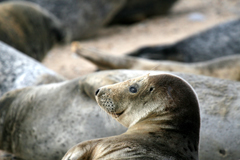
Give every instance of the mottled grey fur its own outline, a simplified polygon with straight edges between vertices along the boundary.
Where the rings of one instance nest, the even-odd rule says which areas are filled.
[[[178,42],[174,44],[167,45],[153,46],[144,47],[133,52],[128,54],[131,56],[143,57],[143,58],[163,60],[173,60],[185,62],[195,62],[204,61],[224,56],[236,54],[240,54],[240,19],[236,19],[231,21],[221,24],[207,30],[191,36]]]
[[[37,82],[40,83],[39,80],[43,75],[48,76],[53,78],[57,81],[61,81],[62,77],[58,75],[52,71],[48,69],[39,63],[35,60],[23,54],[15,49],[0,41],[0,97],[6,92],[7,92],[11,90],[18,89],[23,87],[35,85]]]

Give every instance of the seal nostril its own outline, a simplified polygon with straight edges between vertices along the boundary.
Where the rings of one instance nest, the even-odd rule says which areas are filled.
[[[99,89],[95,92],[95,96],[97,96],[98,92],[99,94],[100,89]]]

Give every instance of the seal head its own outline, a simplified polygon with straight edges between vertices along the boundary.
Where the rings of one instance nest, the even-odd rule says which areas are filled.
[[[96,99],[101,108],[105,110],[109,114],[123,125],[127,127],[130,127],[139,122],[149,118],[153,116],[163,116],[167,119],[172,118],[178,116],[178,122],[181,123],[180,120],[189,125],[199,127],[200,120],[199,115],[198,100],[196,94],[190,85],[185,81],[179,77],[169,74],[161,74],[159,75],[152,75],[154,76],[147,75],[125,81],[126,82],[119,83],[112,85],[105,86],[97,90],[96,95]],[[199,128],[195,131],[199,132]]]
[[[140,139],[148,137],[149,141],[154,141],[154,142],[169,147],[156,147],[155,154],[165,157],[174,157],[177,159],[184,159],[183,157],[191,159],[198,159],[198,149],[200,126],[200,118],[198,100],[197,96],[193,88],[184,80],[174,75],[163,73],[165,74],[154,75],[150,76],[149,74],[144,76],[132,79],[119,83],[102,87],[96,91],[96,99],[101,108],[104,110],[124,126],[128,127],[128,131],[123,134],[134,135]],[[165,152],[171,152],[172,153],[165,154]],[[162,137],[160,141],[159,137]],[[130,141],[133,138],[129,138]],[[148,143],[147,141],[144,146]],[[160,153],[164,151],[164,153]]]

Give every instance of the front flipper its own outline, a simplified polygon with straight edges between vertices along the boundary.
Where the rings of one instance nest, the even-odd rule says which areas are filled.
[[[68,151],[62,159],[63,160],[83,160],[94,159],[94,156],[93,152],[95,148],[96,145],[101,141],[103,140],[101,139],[95,139],[97,140],[93,140],[80,143],[73,147],[69,150]]]

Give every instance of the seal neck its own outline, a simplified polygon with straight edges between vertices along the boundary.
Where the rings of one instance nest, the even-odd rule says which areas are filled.
[[[140,122],[136,124],[129,128],[125,134],[143,134],[143,136],[147,138],[154,139],[155,144],[162,144],[166,146],[171,150],[176,153],[180,153],[187,156],[188,157],[192,157],[192,159],[198,159],[199,134],[198,131],[186,132],[180,128],[176,127],[175,126],[170,124],[172,120],[168,119],[161,119],[161,120],[156,117],[157,118],[148,119]],[[188,129],[191,130],[191,128]]]

